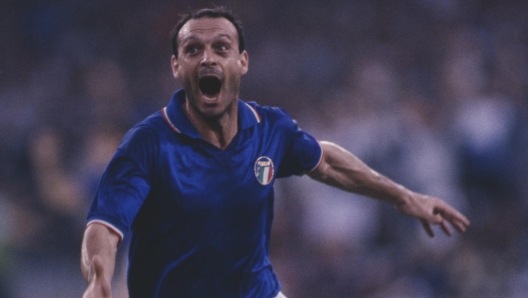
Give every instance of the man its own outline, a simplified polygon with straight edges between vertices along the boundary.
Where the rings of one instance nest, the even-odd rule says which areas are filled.
[[[224,8],[197,10],[182,18],[174,30],[172,64],[173,76],[182,82],[183,89],[176,92],[167,107],[149,117],[129,131],[106,169],[88,215],[88,222],[82,246],[81,268],[88,285],[84,297],[111,297],[110,284],[114,269],[116,250],[125,232],[132,231],[129,260],[128,283],[130,297],[284,297],[268,258],[268,250],[273,211],[273,184],[276,178],[307,173],[311,178],[333,186],[388,202],[402,213],[419,219],[429,235],[433,236],[432,224],[439,224],[447,235],[451,235],[450,223],[461,233],[470,223],[464,216],[441,200],[413,192],[373,171],[353,155],[335,144],[319,142],[299,128],[283,109],[258,106],[238,99],[241,78],[248,70],[248,56],[239,22]]]

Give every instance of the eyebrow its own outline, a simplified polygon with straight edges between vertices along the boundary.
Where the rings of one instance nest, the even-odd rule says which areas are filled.
[[[230,40],[233,40],[230,35],[226,34],[220,34],[216,37],[221,38],[223,38],[224,37]]]
[[[201,40],[201,39],[195,36],[191,35],[182,40],[181,44],[184,44],[190,41],[197,40]],[[226,34],[219,34],[213,38],[216,38],[214,39],[226,38],[230,40],[230,41],[234,41],[233,40],[230,35]]]

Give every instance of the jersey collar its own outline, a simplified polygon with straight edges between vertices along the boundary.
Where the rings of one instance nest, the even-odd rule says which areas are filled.
[[[185,93],[183,89],[179,89],[174,94],[168,105],[162,109],[162,114],[166,122],[174,132],[184,134],[193,138],[201,138],[201,137],[196,129],[189,120],[183,108],[183,104],[185,103]],[[243,130],[253,126],[260,122],[261,118],[255,108],[247,103],[239,99],[238,102],[238,110],[239,130]]]

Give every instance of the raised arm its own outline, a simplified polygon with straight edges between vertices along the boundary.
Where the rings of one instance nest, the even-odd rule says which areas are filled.
[[[81,269],[84,277],[88,284],[87,289],[82,298],[103,297],[112,297],[111,286],[111,282],[114,271],[116,254],[117,248],[121,237],[114,231],[102,224],[96,223],[91,223],[86,229],[84,235],[81,252]]]
[[[441,199],[414,192],[378,173],[373,170],[351,153],[333,143],[322,141],[321,145],[324,153],[323,158],[319,166],[308,174],[311,178],[343,190],[363,195],[384,201],[392,205],[403,214],[419,219],[429,236],[433,237],[434,233],[431,224],[438,224],[447,235],[453,234],[446,221],[450,222],[460,233],[464,232],[470,223],[466,217]]]

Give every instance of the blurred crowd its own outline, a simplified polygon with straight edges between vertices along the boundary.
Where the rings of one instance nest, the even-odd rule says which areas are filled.
[[[356,1],[330,0],[313,3],[298,1],[225,1],[216,2],[229,7],[242,19],[250,61],[250,71],[242,80],[241,99],[285,107],[304,129],[319,139],[333,141],[349,150],[379,172],[412,189],[442,198],[466,214],[472,223],[466,234],[447,237],[437,228],[435,239],[427,238],[418,221],[402,216],[392,206],[317,184],[306,177],[281,179],[276,184],[276,209],[270,255],[287,297],[526,297],[528,287],[528,163],[528,2],[518,0],[364,0]],[[163,107],[180,84],[173,79],[170,68],[170,31],[184,10],[209,5],[211,1],[83,1],[4,0],[0,5],[0,297],[80,297],[86,287],[79,268],[80,247],[88,208],[101,174],[125,132],[137,122]],[[114,290],[115,297],[125,297],[126,239],[119,251]]]

